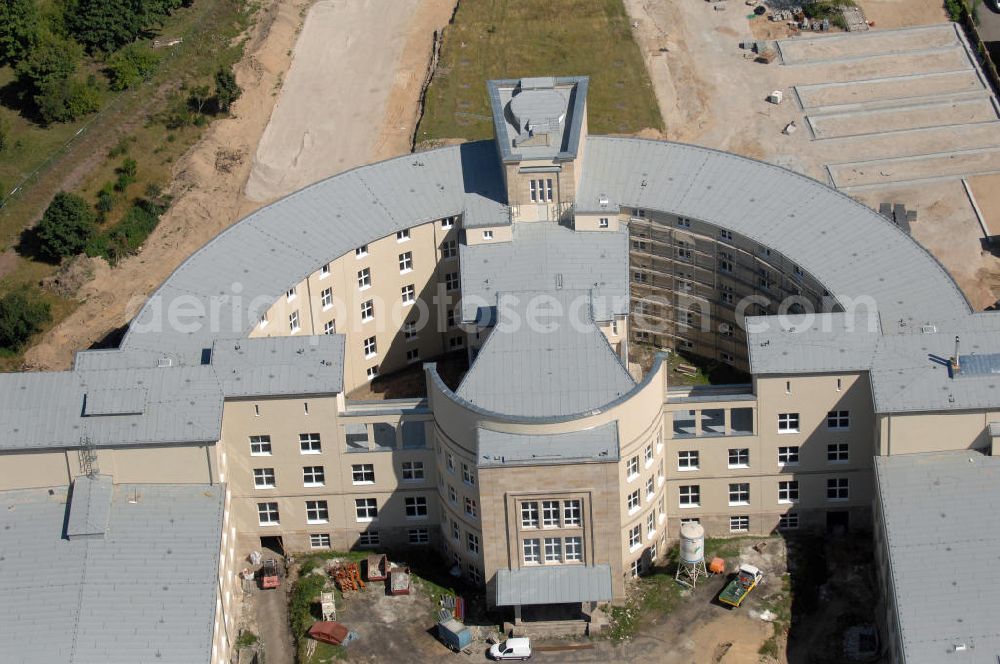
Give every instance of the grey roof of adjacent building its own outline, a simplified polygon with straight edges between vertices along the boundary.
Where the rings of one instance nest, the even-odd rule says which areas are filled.
[[[612,597],[611,568],[606,564],[591,565],[552,565],[523,568],[515,570],[503,569],[497,570],[496,597],[496,605],[501,606],[554,604],[593,601],[610,601]]]
[[[503,161],[542,160],[567,160],[575,158],[578,152],[589,81],[589,77],[539,77],[532,78],[493,80],[487,82],[495,133]],[[548,135],[545,144],[537,144],[538,137]]]
[[[467,197],[462,214],[462,227],[466,229],[476,228],[506,226],[511,225],[511,213],[508,205],[485,197]]]
[[[461,315],[465,323],[484,319],[482,309],[496,306],[498,295],[502,293],[543,290],[587,290],[593,293],[592,307],[595,320],[607,321],[618,315],[626,315],[629,309],[629,271],[628,236],[626,230],[578,232],[555,223],[516,223],[512,230],[512,241],[460,245],[460,259],[462,292]]]
[[[500,296],[498,322],[489,334],[477,357],[456,391],[457,396],[476,407],[494,413],[516,417],[559,417],[587,413],[616,400],[634,388],[635,382],[592,319],[588,307],[590,296],[587,291],[561,291],[505,293]]]
[[[339,393],[343,391],[345,335],[216,339],[213,345],[211,364],[218,376],[225,398],[241,397]]]
[[[989,370],[995,350],[1000,349],[1000,315],[990,312],[966,316],[962,320],[923,326],[905,334],[883,334],[878,320],[861,311],[857,316],[841,313],[806,316],[787,316],[783,323],[778,317],[752,317],[747,319],[748,339],[752,371],[755,375],[868,371],[876,411],[881,413],[992,408],[1000,405],[1000,375]],[[949,370],[948,359],[954,355],[956,331],[960,332],[960,355],[968,370],[955,374]],[[982,371],[974,370],[979,363],[987,367]]]
[[[953,659],[978,664],[995,663],[1000,655],[1000,611],[991,588],[989,570],[1000,544],[1000,458],[983,455],[975,451],[950,452],[876,457],[875,462],[879,500],[899,630],[906,664],[939,664]],[[954,654],[954,645],[965,644],[969,650]]]
[[[0,637],[4,644],[3,660],[28,664],[49,662],[128,664],[161,663],[188,664],[211,661],[225,487],[201,485],[117,485],[110,499],[108,527],[104,538],[63,538],[63,526],[67,508],[67,487],[1,492],[0,518],[0,595],[8,600],[0,603]],[[77,479],[73,500],[82,486]]]
[[[66,530],[68,540],[83,537],[96,537],[103,538],[106,534],[109,523],[112,497],[114,492],[113,479],[111,475],[98,475],[94,476],[80,476],[75,479],[72,486],[72,499],[69,506]]]
[[[617,420],[604,425],[573,432],[550,434],[526,434],[495,431],[483,428],[477,428],[478,467],[499,467],[517,465],[537,465],[559,463],[600,462],[617,462],[620,458]]]

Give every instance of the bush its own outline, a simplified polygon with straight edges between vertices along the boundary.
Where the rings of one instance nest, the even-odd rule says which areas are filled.
[[[93,237],[86,247],[86,253],[91,256],[102,256],[113,263],[127,256],[135,253],[158,224],[159,217],[167,207],[145,200],[140,200],[129,209],[119,222],[105,232]]]
[[[962,20],[964,6],[962,0],[945,0],[944,5],[950,19],[955,22],[958,22]]]
[[[290,626],[293,637],[297,643],[302,639],[315,619],[311,613],[312,606],[325,585],[326,577],[320,574],[308,574],[302,577],[293,585],[288,608]]]
[[[231,70],[223,68],[217,71],[215,76],[217,108],[219,112],[228,113],[232,105],[241,95],[241,91]]]
[[[43,258],[57,261],[64,257],[74,255],[82,251],[95,231],[94,214],[82,198],[74,194],[59,192],[48,207],[35,230],[39,243],[39,250]]]
[[[98,193],[96,207],[99,213],[104,215],[113,210],[116,201],[115,200],[114,185],[108,181],[101,189]]]
[[[155,71],[159,61],[159,56],[145,44],[139,43],[134,43],[126,46],[113,54],[108,61],[107,71],[112,90],[120,91],[136,86],[150,78]]]
[[[126,158],[119,167],[115,169],[115,173],[119,176],[113,188],[119,192],[124,192],[130,184],[134,183],[136,179],[137,169],[137,162],[131,158]]]
[[[99,91],[94,87],[83,82],[71,79],[62,79],[45,84],[35,98],[35,103],[42,118],[46,123],[61,122],[71,122],[85,115],[99,110],[101,103],[101,97]]]
[[[45,323],[51,321],[50,305],[39,299],[36,294],[28,293],[12,293],[0,298],[0,347],[12,351],[19,351],[33,334],[37,333]]]

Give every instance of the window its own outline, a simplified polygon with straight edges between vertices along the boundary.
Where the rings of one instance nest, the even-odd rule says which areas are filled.
[[[734,269],[734,258],[731,252],[720,251],[718,255],[718,268],[720,272],[731,274]]]
[[[447,292],[451,292],[457,290],[459,287],[459,274],[455,272],[445,274],[445,284]]]
[[[578,537],[570,537],[564,539],[563,544],[564,544],[565,558],[565,562],[575,562],[582,561],[582,538]]]
[[[473,498],[465,497],[464,502],[464,507],[466,515],[474,518],[478,518],[478,514],[477,503]]]
[[[799,463],[799,446],[778,447],[778,462],[779,466],[796,465]]]
[[[319,272],[320,274],[320,279],[323,279],[329,276],[331,271],[329,263],[322,265]]]
[[[321,444],[320,435],[317,433],[308,433],[304,434],[299,434],[300,448],[300,454],[317,454],[321,453]]]
[[[327,501],[323,500],[306,501],[307,523],[324,523],[328,522],[329,517]]]
[[[457,255],[457,244],[455,240],[448,240],[441,244],[442,259],[448,260],[449,259],[454,259]]]
[[[783,504],[788,503],[794,503],[798,501],[799,497],[799,490],[798,481],[779,481],[778,488],[778,502]]]
[[[286,301],[290,301],[294,300],[297,296],[296,287],[292,287],[286,291]]]
[[[259,489],[275,487],[275,472],[273,468],[255,468],[253,471],[255,488]]]
[[[778,415],[778,429],[779,433],[790,433],[799,431],[799,413],[782,413]]]
[[[323,333],[326,335],[331,335],[336,333],[336,326],[335,321],[329,321],[324,324]]]
[[[642,559],[640,558],[635,560],[630,563],[630,575],[634,578],[640,576],[642,569]]]
[[[478,554],[480,550],[480,540],[478,536],[473,533],[467,533],[467,551]]]
[[[599,228],[609,228],[609,218],[599,218]]]
[[[693,518],[684,518],[680,519],[681,526],[682,525],[686,523],[691,523],[700,524],[700,518],[695,517]]]
[[[697,470],[699,467],[699,452],[694,450],[688,450],[684,451],[678,451],[678,470],[683,471]]]
[[[632,216],[638,218],[644,218],[645,216],[645,211],[642,209],[635,208],[637,209],[633,209],[633,212]]]
[[[352,467],[352,484],[372,484],[375,480],[374,468],[373,464],[354,464]]]
[[[356,258],[361,258],[368,255],[368,245],[362,245],[356,248],[355,252]]]
[[[633,273],[633,280],[637,283],[648,283],[648,275],[643,272],[637,271]]]
[[[258,435],[256,436],[250,436],[251,456],[270,456],[272,453],[270,435]]]
[[[652,538],[655,534],[655,513],[652,511],[650,511],[647,516],[646,523],[647,539]]]
[[[261,316],[259,320],[259,328],[263,328],[267,326],[268,322],[267,312],[266,312],[261,315]]]
[[[563,523],[564,527],[577,526],[581,524],[581,500],[568,500],[563,502]]]
[[[726,304],[732,305],[734,302],[734,293],[732,287],[724,285],[720,287],[720,301]]]
[[[837,411],[830,411],[827,416],[827,428],[832,429],[849,429],[849,411],[845,410],[839,410]]]
[[[730,363],[735,363],[735,357],[733,354],[726,352],[720,352],[720,359],[725,362]]]
[[[849,478],[831,478],[827,480],[827,499],[833,501],[839,501],[848,500],[849,496]]]
[[[398,255],[398,262],[400,273],[407,273],[413,269],[412,252],[405,252]]]
[[[449,339],[449,346],[451,350],[460,349],[464,347],[464,337],[460,336],[456,336]]]
[[[734,330],[732,325],[727,323],[723,323],[719,325],[719,331],[722,336],[730,338],[734,336]]]
[[[278,525],[279,521],[278,502],[265,502],[257,504],[259,521],[259,525],[263,526],[270,525]]]
[[[307,466],[303,468],[303,483],[305,487],[314,487],[323,486],[325,483],[325,472],[323,466]]]
[[[731,231],[725,230],[720,230],[719,235],[720,239],[731,241],[733,240],[733,236]]]
[[[493,231],[491,230],[486,230],[482,232],[482,236],[483,240],[487,240],[488,241],[493,239]]]
[[[700,485],[687,485],[679,487],[679,503],[680,507],[695,507],[700,505]]]
[[[361,320],[365,322],[370,321],[374,319],[374,305],[373,300],[367,300],[361,303]]]
[[[645,446],[644,452],[645,464],[647,468],[652,464],[653,460],[653,447],[651,443]]]
[[[538,527],[539,523],[539,519],[538,502],[521,502],[521,526],[524,528],[531,528]]]
[[[449,484],[448,487],[449,500],[452,504],[457,503],[457,493],[454,487]]]
[[[401,298],[404,305],[412,304],[415,300],[415,285],[413,284],[402,287],[401,292]]]
[[[641,545],[641,525],[636,525],[628,531],[628,546],[633,550]]]
[[[640,503],[640,493],[638,489],[628,494],[627,499],[627,508],[630,513],[635,511],[639,509]]]
[[[365,356],[369,358],[375,356],[377,353],[376,336],[371,336],[373,337],[366,338],[363,343],[363,348]]]
[[[647,480],[646,485],[646,497],[647,501],[651,500],[654,496],[655,492],[655,486],[654,477],[650,476]]]
[[[424,479],[424,466],[422,461],[413,461],[411,462],[402,462],[401,467],[401,473],[403,481],[416,481]]]
[[[367,531],[359,535],[358,546],[380,546],[380,539],[378,531]]]
[[[686,218],[680,217],[677,220],[677,226],[679,227],[690,228],[690,220]]]
[[[730,516],[730,533],[741,533],[749,531],[749,516]]]
[[[408,228],[403,230],[397,231],[396,236],[397,241],[400,242],[408,241],[410,238],[410,232]]]
[[[449,452],[446,456],[446,466],[449,472],[454,473],[455,469],[454,458],[453,454]]]
[[[659,463],[658,468],[657,475],[658,483],[662,484],[665,480],[665,463],[662,458]]]
[[[728,468],[745,468],[749,466],[749,449],[745,448],[730,448],[728,451]]]
[[[676,253],[678,258],[684,260],[691,260],[693,254],[689,244],[683,241],[678,241],[678,245],[676,249]]]
[[[780,516],[779,515],[778,530],[794,530],[799,528],[799,515],[794,512],[790,512]]]
[[[377,518],[377,499],[373,498],[362,498],[360,499],[355,499],[356,507],[356,517],[358,521],[370,521]]]
[[[357,272],[357,281],[359,289],[363,290],[369,288],[372,284],[370,268],[365,268]]]
[[[475,474],[468,464],[462,462],[462,469],[463,481],[470,486],[476,484]]]
[[[299,331],[300,325],[299,311],[295,310],[290,314],[288,318],[289,322],[289,328],[292,333]]]
[[[441,220],[441,227],[445,229],[449,229],[453,227],[455,219],[454,217],[448,217]]]
[[[321,304],[324,310],[326,310],[332,307],[333,301],[333,297],[332,288],[325,288],[321,293]]]
[[[827,459],[829,463],[847,463],[849,459],[848,447],[848,443],[834,443],[827,445]]]
[[[405,510],[406,516],[411,518],[426,517],[428,513],[427,501],[426,497],[420,496],[414,497],[406,497],[404,500]]]
[[[429,543],[429,532],[427,528],[413,528],[408,530],[408,542],[411,544],[425,544]]]
[[[448,328],[455,327],[456,325],[455,311],[454,308],[447,308],[446,311],[446,324]]]
[[[749,504],[750,498],[750,487],[749,483],[729,483],[729,505],[745,505]]]
[[[378,369],[377,364],[376,366],[368,367],[366,373],[367,380],[371,381],[378,376]]]
[[[452,538],[457,542],[460,538],[460,528],[456,520],[451,520],[451,530]]]
[[[547,562],[561,562],[562,556],[562,540],[559,538],[544,538],[545,560]]]
[[[310,547],[313,549],[329,549],[331,546],[331,538],[329,534],[310,534]]]
[[[542,523],[543,527],[559,527],[560,523],[560,506],[559,501],[543,501],[542,506]]]
[[[406,352],[406,359],[408,363],[414,363],[419,361],[419,349],[408,349]]]
[[[470,581],[475,584],[482,584],[482,573],[479,568],[471,563],[467,565],[467,573]]]
[[[627,478],[630,480],[634,479],[639,473],[639,456],[633,456],[628,460],[627,465]]]
[[[403,336],[406,341],[411,341],[416,339],[417,337],[416,323],[413,321],[407,321],[403,327]]]

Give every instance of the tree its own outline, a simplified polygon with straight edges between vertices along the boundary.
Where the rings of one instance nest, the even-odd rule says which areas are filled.
[[[237,83],[234,75],[230,69],[222,68],[217,71],[215,76],[216,92],[216,97],[219,111],[228,113],[232,105],[240,96],[242,92]]]
[[[79,0],[67,10],[66,19],[69,30],[90,52],[99,51],[110,53],[133,41],[145,32],[158,25],[175,9],[181,6],[181,0]]]
[[[36,229],[40,252],[44,258],[55,260],[74,255],[81,252],[95,231],[94,214],[84,200],[80,196],[60,191],[46,210]]]
[[[94,87],[76,79],[61,79],[45,84],[34,99],[35,103],[42,118],[46,123],[61,122],[70,122],[90,113],[100,110],[101,96],[98,90]]]
[[[147,45],[137,42],[126,46],[113,54],[108,61],[108,72],[112,89],[119,91],[135,86],[150,78],[158,65],[159,57]]]
[[[4,0],[0,5],[0,61],[15,64],[23,58],[37,39],[39,26],[39,13],[34,0]]]
[[[68,79],[75,71],[82,54],[82,48],[73,41],[43,31],[39,36],[37,42],[25,58],[17,64],[16,71],[20,79],[32,88],[36,95],[47,84]]]
[[[15,292],[0,298],[0,347],[14,351],[19,350],[28,340],[31,336],[40,330],[42,325],[51,321],[51,317],[49,304],[36,298],[30,298],[21,292]]]

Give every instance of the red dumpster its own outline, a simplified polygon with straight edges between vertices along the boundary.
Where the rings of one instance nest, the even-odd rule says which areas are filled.
[[[313,624],[309,631],[309,635],[315,639],[333,645],[339,645],[347,638],[349,631],[347,627],[338,622],[332,621],[320,621]]]

